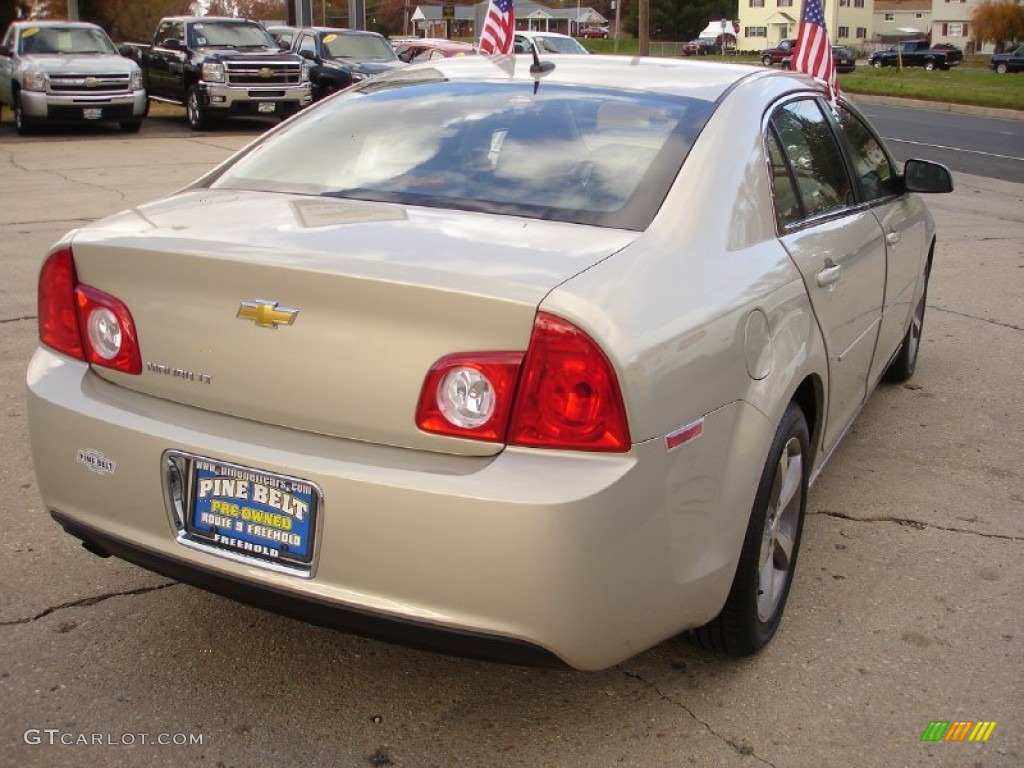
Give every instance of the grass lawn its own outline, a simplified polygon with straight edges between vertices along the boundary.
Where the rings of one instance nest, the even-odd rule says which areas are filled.
[[[1024,75],[999,75],[988,69],[983,59],[948,71],[926,71],[922,68],[905,68],[901,71],[895,68],[873,69],[861,62],[855,72],[839,75],[840,89],[855,94],[890,96],[938,102],[1024,110]],[[728,63],[759,64],[757,56],[718,55],[694,58],[701,61],[723,61]],[[614,39],[580,41],[593,53],[614,53]],[[622,39],[619,45],[619,55],[636,55],[638,42],[634,39]],[[672,50],[671,45],[651,42],[651,54],[656,55]]]

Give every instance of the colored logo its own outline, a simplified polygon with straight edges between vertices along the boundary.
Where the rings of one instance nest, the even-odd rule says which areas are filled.
[[[961,742],[965,741],[982,742],[988,741],[997,723],[996,721],[931,721],[919,739],[924,742],[955,741]]]
[[[278,302],[259,299],[252,301],[243,301],[235,317],[254,321],[257,326],[276,329],[280,324],[291,325],[295,320],[299,310],[285,307],[278,307]]]
[[[84,79],[84,84],[86,88],[94,88],[98,86],[99,82],[97,78],[93,77],[88,77]]]
[[[271,79],[274,75],[274,70],[268,67],[262,67],[258,73],[260,78],[265,79]]]

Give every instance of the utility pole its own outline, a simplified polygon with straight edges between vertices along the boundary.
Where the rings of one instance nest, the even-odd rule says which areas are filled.
[[[649,0],[639,0],[638,36],[639,48],[638,52],[640,56],[650,56],[649,25]]]

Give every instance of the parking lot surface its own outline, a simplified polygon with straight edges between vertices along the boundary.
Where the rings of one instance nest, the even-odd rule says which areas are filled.
[[[75,226],[171,192],[198,176],[256,137],[265,124],[235,124],[203,134],[191,134],[180,119],[149,120],[138,137],[105,130],[17,138],[7,116],[0,131],[0,476],[0,766],[277,766],[808,766],[1018,766],[1024,763],[1024,564],[1024,301],[1024,185],[959,175],[955,194],[929,198],[939,237],[919,369],[909,384],[878,389],[811,492],[800,563],[782,629],[761,655],[741,662],[715,658],[676,638],[599,674],[541,670],[452,658],[319,629],[252,609],[85,551],[49,518],[37,494],[28,447],[24,375],[36,339],[35,274],[50,245]],[[996,722],[986,742],[921,741],[932,721]]]

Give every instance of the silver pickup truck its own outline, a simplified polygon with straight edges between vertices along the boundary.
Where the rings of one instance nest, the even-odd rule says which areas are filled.
[[[121,55],[102,28],[90,23],[58,21],[27,21],[11,23],[0,45],[0,103],[13,109],[16,130],[20,135],[30,133],[35,125],[45,122],[71,123],[100,121],[117,122],[125,132],[138,132],[147,109],[147,99],[140,68],[137,63]]]

